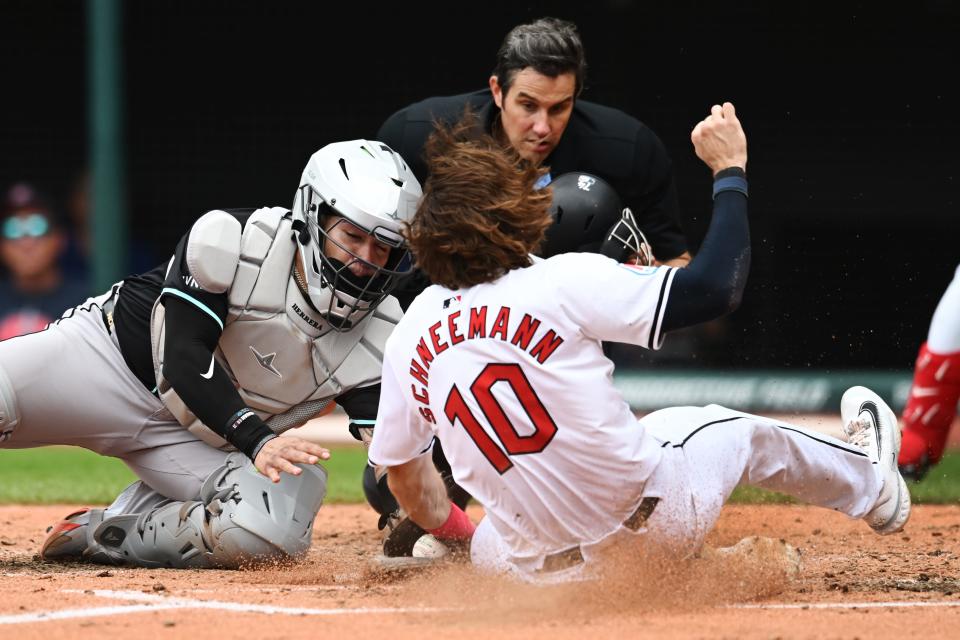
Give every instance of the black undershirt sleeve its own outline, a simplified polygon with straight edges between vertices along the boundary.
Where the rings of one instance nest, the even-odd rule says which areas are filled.
[[[360,429],[373,427],[377,417],[381,387],[380,383],[370,386],[354,389],[336,398],[337,404],[342,407],[349,418],[349,430],[354,439],[361,440]]]
[[[751,258],[745,174],[740,168],[730,168],[718,173],[715,179],[715,192],[712,219],[699,252],[687,267],[677,270],[671,288],[664,315],[663,330],[669,331],[713,320],[733,311],[739,306],[745,286]]]
[[[253,460],[264,443],[276,436],[269,427],[245,404],[223,368],[212,359],[222,330],[208,315],[189,302],[173,296],[165,296],[163,301],[166,315],[163,374],[186,405],[199,420]]]

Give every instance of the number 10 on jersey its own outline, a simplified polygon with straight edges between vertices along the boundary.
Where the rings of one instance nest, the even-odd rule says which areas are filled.
[[[470,410],[457,386],[453,385],[444,407],[445,416],[455,427],[458,420],[483,454],[499,473],[503,474],[514,465],[509,456],[542,452],[557,432],[557,426],[531,385],[518,363],[491,363],[487,364],[468,389],[480,407],[484,417],[498,438],[499,443],[490,437]],[[506,383],[518,400],[533,428],[533,432],[525,436],[520,435],[511,419],[492,393],[493,386],[500,382]]]

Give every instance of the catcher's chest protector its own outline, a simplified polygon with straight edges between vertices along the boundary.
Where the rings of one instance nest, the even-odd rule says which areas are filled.
[[[215,356],[217,361],[227,372],[246,404],[279,433],[299,425],[324,412],[334,398],[355,387],[373,384],[380,380],[384,343],[403,313],[394,297],[388,297],[350,332],[335,332],[309,305],[291,275],[298,248],[292,238],[291,219],[282,217],[288,212],[280,208],[264,208],[256,211],[247,221],[242,234],[239,263],[233,281],[228,290],[229,310]],[[163,377],[164,307],[156,303],[151,323],[155,366],[160,397],[176,418],[196,435],[214,446],[222,447],[227,443],[198,421]]]

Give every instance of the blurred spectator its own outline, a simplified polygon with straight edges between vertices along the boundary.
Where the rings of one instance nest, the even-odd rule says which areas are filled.
[[[0,263],[3,267],[3,275],[0,281],[0,340],[42,329],[47,323],[59,317],[65,310],[82,302],[88,295],[87,282],[76,274],[65,272],[59,264],[59,259],[67,244],[60,217],[48,201],[28,185],[20,182],[9,189],[0,208]]]

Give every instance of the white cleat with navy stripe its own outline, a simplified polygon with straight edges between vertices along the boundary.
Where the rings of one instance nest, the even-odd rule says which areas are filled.
[[[897,418],[890,408],[876,393],[862,386],[853,386],[844,393],[841,400],[841,414],[848,442],[862,448],[874,464],[879,465],[880,475],[883,483],[879,497],[874,507],[863,519],[880,535],[889,535],[902,530],[910,517],[911,501],[908,488],[898,469],[897,462],[901,438]]]

